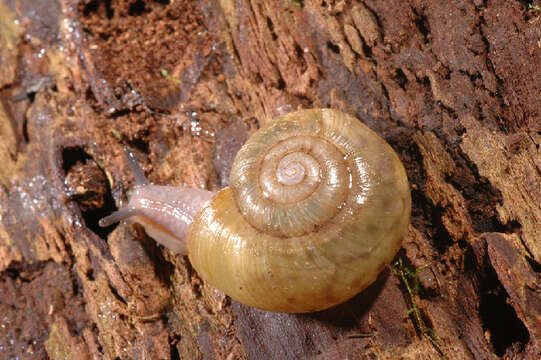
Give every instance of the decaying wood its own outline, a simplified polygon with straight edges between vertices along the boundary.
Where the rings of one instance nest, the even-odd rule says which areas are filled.
[[[533,359],[541,357],[541,21],[541,1],[459,1],[231,0],[192,1],[2,0],[0,10],[0,358],[161,359],[365,359],[490,359],[499,357]],[[233,156],[252,131],[276,115],[311,107],[335,107],[356,116],[386,139],[403,159],[412,185],[413,204],[412,225],[397,260],[402,266],[390,266],[374,285],[347,303],[319,313],[299,315],[266,313],[236,303],[199,279],[187,260],[159,247],[136,225],[124,224],[101,230],[96,221],[120,205],[133,181],[122,155],[123,145],[131,147],[151,180],[156,183],[217,189],[226,185]]]

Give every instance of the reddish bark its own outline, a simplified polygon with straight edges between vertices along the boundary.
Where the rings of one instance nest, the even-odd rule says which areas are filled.
[[[330,1],[147,1],[5,0],[0,3],[0,271],[0,358],[161,358],[204,359],[267,358],[426,358],[487,359],[499,357],[534,359],[541,357],[541,112],[541,2],[535,1]],[[216,188],[226,185],[231,162],[237,149],[258,126],[279,114],[310,107],[333,107],[355,115],[389,142],[405,163],[412,189],[413,208],[411,229],[397,258],[410,269],[418,269],[419,291],[410,295],[396,268],[385,271],[374,285],[347,303],[320,313],[301,315],[267,313],[236,303],[199,279],[187,260],[159,247],[137,226],[97,227],[97,220],[117,208],[133,181],[121,153],[125,144],[134,150],[148,177],[155,183]]]

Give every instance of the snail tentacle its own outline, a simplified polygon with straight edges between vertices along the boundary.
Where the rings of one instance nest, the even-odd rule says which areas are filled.
[[[134,177],[136,183],[136,187],[139,187],[148,185],[148,182],[144,173],[144,172],[138,163],[133,152],[126,146],[124,148],[124,154],[131,171]],[[137,208],[133,207],[127,206],[99,220],[99,226],[103,227],[107,227],[115,223],[132,217],[137,215]]]
[[[133,208],[127,207],[123,207],[125,208],[120,209],[105,217],[100,219],[98,223],[99,223],[99,226],[103,227],[107,227],[113,224],[129,218],[135,216],[137,212],[137,210]]]
[[[126,146],[125,145],[124,150],[125,156],[128,164],[133,175],[136,183],[136,186],[141,186],[148,185],[148,182],[145,175],[144,176],[144,172],[138,163],[133,152]]]

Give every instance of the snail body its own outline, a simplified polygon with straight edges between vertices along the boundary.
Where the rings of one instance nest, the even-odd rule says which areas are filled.
[[[239,151],[231,169],[230,185],[215,194],[201,190],[172,189],[146,184],[140,170],[134,169],[137,184],[128,206],[103,220],[104,225],[126,218],[142,223],[150,236],[177,252],[187,252],[191,263],[204,280],[222,290],[234,299],[248,305],[265,310],[300,313],[322,310],[347,300],[371,284],[396,253],[407,230],[411,208],[411,200],[406,173],[397,155],[385,141],[358,120],[340,111],[329,109],[298,110],[280,117],[258,130]],[[182,221],[182,226],[170,224]]]

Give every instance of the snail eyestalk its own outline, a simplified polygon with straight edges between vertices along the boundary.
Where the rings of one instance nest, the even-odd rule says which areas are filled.
[[[135,181],[138,186],[148,185],[148,182],[146,178],[142,169],[138,163],[133,152],[132,153],[128,147],[124,147],[124,150],[127,161],[131,171],[134,177]]]

